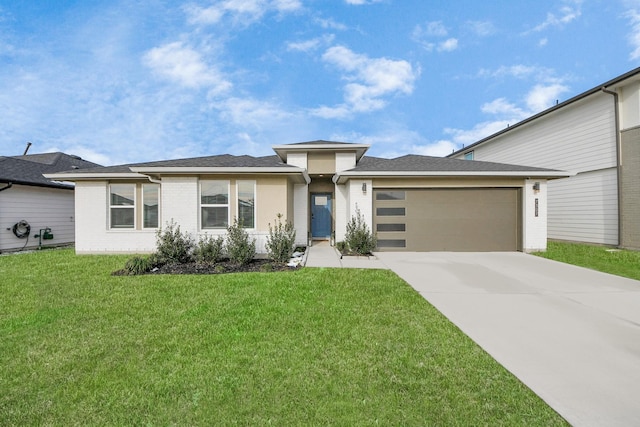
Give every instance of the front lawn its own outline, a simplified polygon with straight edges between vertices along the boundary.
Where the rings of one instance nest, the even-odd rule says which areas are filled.
[[[608,247],[584,244],[557,242],[548,242],[547,248],[547,252],[540,252],[534,254],[542,257],[566,263],[589,268],[603,272],[633,279],[640,280],[640,252],[636,251],[622,250],[617,250]]]
[[[52,250],[0,258],[0,425],[378,425],[565,425],[563,419],[442,316],[395,274],[385,270],[305,269],[296,272],[174,276],[160,275],[118,277],[109,274],[123,266],[127,256],[75,256],[71,250]]]

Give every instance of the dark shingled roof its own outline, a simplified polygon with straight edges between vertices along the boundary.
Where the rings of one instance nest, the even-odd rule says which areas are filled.
[[[77,156],[74,156],[59,152],[54,153],[48,153],[14,156],[0,156],[0,182],[27,185],[61,188],[74,188],[71,185],[49,180],[42,175],[48,173],[53,173],[71,170],[75,172],[87,168],[99,166],[98,164],[84,160]]]
[[[456,159],[426,156],[416,155],[407,155],[392,159],[387,159],[376,157],[363,157],[356,167],[349,170],[351,172],[379,172],[383,171],[394,172],[412,172],[416,171],[435,172],[558,172],[550,169],[513,165],[481,161]]]
[[[293,166],[283,163],[277,155],[258,157],[246,155],[237,156],[225,154],[211,156],[191,158],[157,161],[102,167],[90,168],[81,170],[65,171],[76,174],[131,173],[131,168],[147,168],[164,167],[181,168],[216,167],[226,168],[259,167],[271,168],[275,167],[292,168]]]

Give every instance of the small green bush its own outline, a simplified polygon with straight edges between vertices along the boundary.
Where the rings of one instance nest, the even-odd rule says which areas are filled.
[[[377,244],[377,238],[369,229],[360,210],[356,208],[356,215],[352,217],[346,227],[346,232],[345,241],[350,251],[356,254],[365,255],[372,253]]]
[[[207,235],[201,237],[198,242],[194,250],[194,256],[197,263],[202,264],[214,264],[221,260],[223,253],[224,239],[221,235],[216,238],[207,234]]]
[[[191,236],[187,233],[182,233],[179,225],[175,224],[173,220],[163,228],[158,229],[156,235],[157,247],[156,252],[159,262],[169,264],[187,263],[193,261],[193,250],[194,244]]]
[[[232,262],[241,265],[245,265],[252,261],[256,254],[255,239],[250,240],[248,233],[242,228],[242,221],[238,222],[238,218],[234,219],[234,223],[227,228],[226,249],[227,255]]]
[[[277,214],[277,222],[273,228],[269,222],[269,234],[267,237],[266,248],[268,257],[275,262],[287,262],[291,257],[293,253],[296,234],[293,224],[289,221],[282,223],[282,214]]]
[[[336,243],[336,248],[339,252],[343,254],[347,252],[347,245],[345,241],[340,241]]]
[[[136,255],[126,261],[123,271],[128,275],[138,275],[146,273],[150,271],[154,266],[154,262],[152,258],[143,256]]]

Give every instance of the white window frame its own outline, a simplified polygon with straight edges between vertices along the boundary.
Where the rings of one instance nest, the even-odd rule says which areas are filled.
[[[160,184],[152,183],[142,183],[141,186],[142,197],[141,201],[142,215],[142,229],[150,230],[154,229],[158,229],[161,223],[161,197]],[[157,225],[153,227],[145,227],[145,193],[147,193],[144,186],[151,186],[155,187],[155,191],[157,195],[157,206],[158,212]]]
[[[472,150],[473,151],[469,151],[465,153],[464,154],[464,159],[467,160],[474,160],[474,151]]]
[[[257,207],[257,185],[256,180],[236,180],[236,204],[237,212],[236,210],[238,220],[240,220],[240,183],[251,183],[253,188],[253,226],[251,227],[244,226],[243,229],[254,230],[257,228],[256,205]]]
[[[134,183],[109,183],[108,190],[108,216],[109,230],[126,231],[135,230],[137,225],[137,209],[136,205],[137,197],[137,185]],[[133,205],[112,205],[112,186],[133,186]],[[130,227],[114,227],[112,223],[112,209],[133,209],[133,225]]]
[[[203,179],[199,181],[198,201],[199,207],[199,223],[201,230],[221,230],[225,229],[229,226],[230,222],[231,207],[231,203],[230,180]],[[225,183],[227,190],[227,204],[202,204],[202,184],[206,182],[220,182]],[[203,208],[207,208],[208,207],[227,207],[227,227],[204,227],[202,215]]]

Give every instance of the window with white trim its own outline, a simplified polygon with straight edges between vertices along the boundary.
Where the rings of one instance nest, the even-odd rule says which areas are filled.
[[[146,184],[142,184],[143,204],[143,228],[157,228],[159,221],[159,192],[160,188],[159,184],[151,183]]]
[[[474,160],[474,151],[469,151],[464,154],[464,159],[467,160]]]
[[[110,209],[110,229],[131,229],[135,228],[135,208],[136,186],[135,184],[110,184],[109,211]]]
[[[239,180],[235,182],[237,187],[238,215],[239,224],[240,222],[243,228],[247,228],[251,229],[255,228],[255,191],[256,181],[243,181]]]
[[[201,229],[208,229],[227,228],[229,224],[229,181],[223,180],[201,180],[200,185],[201,224]]]

